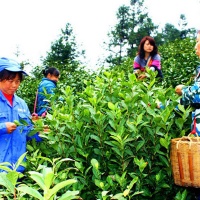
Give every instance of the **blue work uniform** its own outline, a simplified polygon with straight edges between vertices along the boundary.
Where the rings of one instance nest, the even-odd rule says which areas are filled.
[[[54,90],[56,87],[56,82],[47,78],[43,78],[40,84],[39,85],[38,89],[37,104],[37,108],[36,112],[39,116],[43,116],[41,115],[50,109],[50,107],[49,102],[46,96],[45,95],[45,91],[48,94],[54,94]]]
[[[30,112],[27,105],[24,100],[19,97],[15,94],[13,97],[13,105],[11,106],[9,102],[5,97],[1,91],[0,92],[0,163],[4,162],[8,162],[12,165],[14,166],[18,160],[20,156],[26,152],[26,147],[27,141],[31,139],[28,135],[29,131],[33,129],[33,125],[31,123],[30,116]],[[25,120],[28,124],[28,126],[18,126],[12,133],[8,133],[7,130],[5,122],[14,122],[14,120],[16,120],[20,121],[20,118],[21,119]],[[18,172],[22,172],[26,169],[22,166],[19,166],[17,169]],[[37,133],[34,137],[37,141],[41,141],[41,138],[40,138]]]

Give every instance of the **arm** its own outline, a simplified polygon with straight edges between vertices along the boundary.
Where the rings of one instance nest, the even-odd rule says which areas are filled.
[[[0,136],[4,134],[9,134],[13,132],[17,127],[16,124],[11,121],[12,120],[11,115],[6,115],[5,113],[9,112],[9,108],[8,110],[6,106],[5,108],[5,104],[3,103],[1,104],[0,105],[1,109],[0,116]]]
[[[156,54],[152,59],[152,60],[149,64],[148,66],[151,67],[153,67],[157,70],[161,70],[161,58],[159,54]]]
[[[139,56],[137,56],[134,58],[133,67],[133,72],[136,74],[140,73],[142,70],[141,66],[139,62],[140,60]]]
[[[48,94],[51,94],[51,96],[55,94],[54,91],[56,87],[56,86],[52,84],[48,84],[50,85],[47,85],[46,90]]]
[[[175,87],[175,93],[177,93],[180,97],[182,94],[182,90],[184,86],[185,85],[180,85],[182,84],[178,85]]]
[[[17,127],[15,123],[11,122],[2,122],[4,123],[0,123],[0,135],[3,134],[5,134],[12,133],[16,128]]]
[[[156,54],[152,59],[152,61],[149,66],[152,71],[157,71],[158,72],[157,77],[159,77],[163,78],[163,76],[161,68],[161,58],[159,54]]]
[[[147,77],[146,76],[144,73],[141,73],[145,71],[145,65],[143,62],[144,66],[141,64],[141,60],[139,56],[139,55],[135,57],[133,65],[134,71],[133,71],[137,76],[139,80],[141,80]]]
[[[195,83],[194,85],[186,87],[183,87],[181,91],[182,91],[182,95],[181,102],[182,105],[187,105],[195,103],[200,103],[200,88],[198,84],[199,83]]]

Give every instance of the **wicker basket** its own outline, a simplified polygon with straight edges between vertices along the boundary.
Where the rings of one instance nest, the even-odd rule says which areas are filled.
[[[171,148],[170,157],[174,181],[176,185],[188,187],[200,187],[200,137],[193,137],[185,136],[181,138],[176,138],[171,140]]]

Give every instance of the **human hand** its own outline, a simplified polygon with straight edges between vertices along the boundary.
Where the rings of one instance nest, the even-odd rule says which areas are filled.
[[[175,87],[175,91],[178,95],[182,95],[182,89],[184,86],[185,85],[180,85],[182,84],[178,85]]]
[[[17,125],[15,123],[11,122],[6,122],[5,125],[6,123],[7,132],[10,133],[12,133],[15,129],[16,131]]]
[[[141,80],[147,77],[146,76],[145,74],[142,74],[138,76],[138,79]]]
[[[134,70],[134,74],[136,74],[136,75],[141,73],[141,70],[137,69],[138,70]]]

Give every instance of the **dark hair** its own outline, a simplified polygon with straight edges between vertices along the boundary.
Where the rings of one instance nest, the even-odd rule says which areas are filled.
[[[154,47],[152,52],[150,54],[152,57],[156,55],[157,53],[158,55],[158,49],[155,43],[155,41],[152,37],[148,36],[145,36],[145,38],[144,36],[140,42],[138,50],[138,54],[142,60],[145,56],[144,45],[144,43],[148,40],[150,44]]]
[[[1,71],[0,74],[0,81],[7,80],[13,80],[17,75],[18,74],[20,79],[20,83],[23,79],[23,75],[22,72],[15,72],[9,71],[5,69]]]
[[[58,69],[53,67],[50,67],[48,68],[44,70],[43,69],[43,74],[46,78],[48,74],[55,75],[53,76],[57,77],[61,74],[60,73]]]

